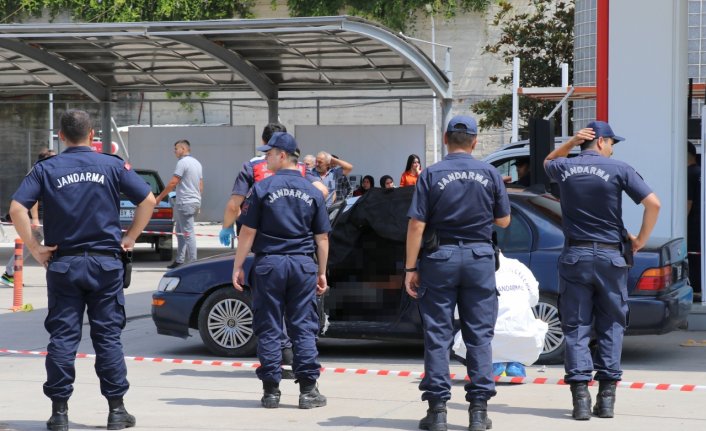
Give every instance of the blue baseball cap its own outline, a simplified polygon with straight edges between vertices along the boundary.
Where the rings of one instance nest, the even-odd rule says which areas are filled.
[[[586,127],[594,130],[595,136],[596,138],[603,137],[612,138],[615,144],[621,141],[625,141],[625,138],[615,135],[612,129],[608,123],[603,121],[591,121]]]
[[[301,154],[297,143],[294,137],[290,134],[286,132],[275,132],[270,139],[266,145],[261,146],[257,147],[257,151],[263,152],[267,152],[273,148],[277,148],[282,150],[297,157]]]
[[[469,116],[458,115],[453,117],[448,124],[447,128],[447,132],[464,132],[470,135],[477,135],[477,125],[475,119]]]

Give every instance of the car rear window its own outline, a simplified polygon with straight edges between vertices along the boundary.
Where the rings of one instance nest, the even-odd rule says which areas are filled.
[[[138,172],[137,173],[151,188],[152,193],[156,195],[160,193],[162,189],[160,182],[154,173]]]
[[[150,186],[151,191],[154,195],[158,195],[163,189],[162,183],[155,172],[150,172],[140,171],[136,170],[135,172]],[[129,200],[125,195],[121,193],[121,200]]]

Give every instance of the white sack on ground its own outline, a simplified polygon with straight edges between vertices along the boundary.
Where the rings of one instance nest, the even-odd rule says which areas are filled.
[[[534,317],[532,309],[537,303],[539,298],[538,283],[530,270],[518,260],[507,258],[500,254],[500,268],[496,273],[496,288],[500,292],[498,317],[495,327],[495,335],[492,343],[493,363],[504,362],[518,362],[528,365],[533,364],[542,352],[544,341],[548,328],[548,324]],[[463,342],[460,330],[455,336],[453,350],[456,355],[466,358],[466,347]],[[458,309],[455,309],[455,317],[458,318]]]

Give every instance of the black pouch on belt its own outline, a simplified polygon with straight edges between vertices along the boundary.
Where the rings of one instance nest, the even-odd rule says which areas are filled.
[[[500,249],[497,244],[497,234],[495,230],[493,230],[491,238],[492,243],[494,251],[495,265],[495,269],[496,273],[499,270],[500,266],[500,262],[499,257],[500,253]]]
[[[133,252],[130,250],[121,252],[121,259],[123,264],[124,272],[123,282],[124,282],[123,286],[124,290],[128,288],[131,282],[131,277],[133,256]]]
[[[632,242],[627,231],[624,227],[621,231],[621,242],[622,254],[625,260],[628,268],[632,267],[634,263],[634,257],[632,247]]]
[[[439,238],[436,229],[431,228],[427,225],[423,233],[422,240],[422,248],[429,253],[433,253],[439,249]]]

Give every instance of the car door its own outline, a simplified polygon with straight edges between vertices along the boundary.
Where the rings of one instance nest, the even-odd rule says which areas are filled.
[[[398,320],[404,280],[404,273],[399,270],[404,254],[404,243],[387,240],[370,231],[366,231],[360,237],[345,264],[329,267],[328,280],[331,288],[324,300],[329,322],[332,330],[358,330],[372,333],[385,331]]]
[[[508,227],[502,228],[494,225],[494,229],[497,235],[498,246],[506,257],[517,259],[529,267],[531,263],[531,253],[535,240],[533,232],[527,219],[519,208],[511,204],[511,221]]]
[[[396,331],[404,308],[410,305],[405,301],[403,264],[407,221],[406,212],[411,200],[413,188],[387,190],[375,189],[363,195],[350,211],[342,210],[334,222],[330,242],[328,273],[329,290],[323,301],[328,321],[324,335],[339,336],[384,337]]]

